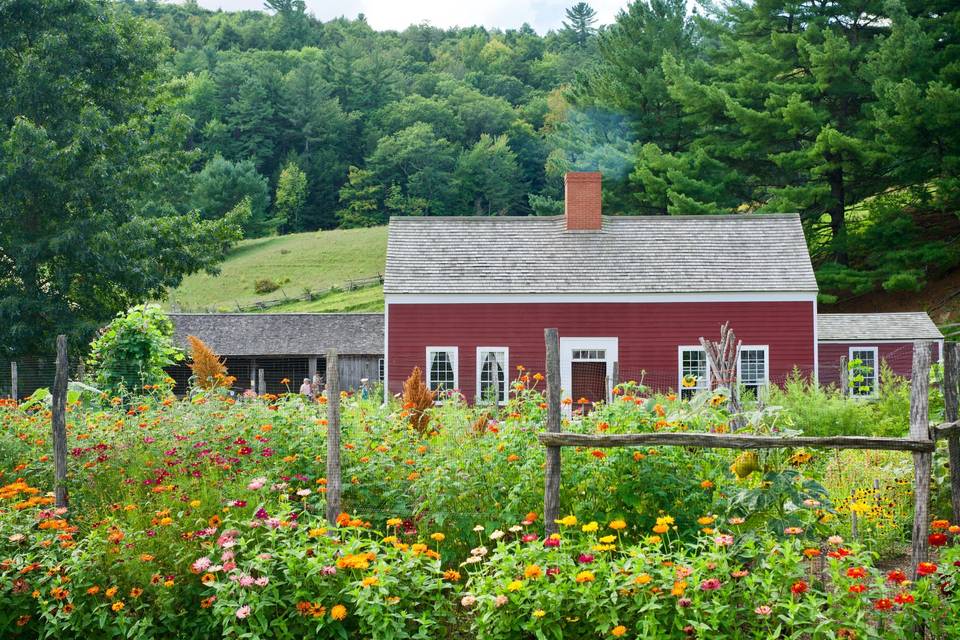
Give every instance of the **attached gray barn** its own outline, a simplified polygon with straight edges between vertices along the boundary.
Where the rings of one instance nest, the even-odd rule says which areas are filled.
[[[188,334],[198,337],[225,360],[229,374],[238,378],[234,386],[238,391],[255,388],[259,392],[278,393],[298,389],[303,378],[312,378],[315,372],[325,375],[326,351],[332,348],[338,352],[340,385],[344,389],[357,389],[364,378],[374,385],[382,380],[383,371],[384,317],[382,313],[274,313],[254,314],[232,313],[173,313],[169,316],[175,327],[175,342],[189,353]],[[184,391],[191,372],[184,364],[170,373],[177,383],[176,391]],[[265,389],[257,389],[258,369],[264,369]]]

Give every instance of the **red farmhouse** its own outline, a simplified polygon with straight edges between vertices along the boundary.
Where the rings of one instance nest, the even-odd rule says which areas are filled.
[[[818,347],[817,284],[798,215],[751,214],[718,216],[602,216],[601,211],[601,174],[572,172],[565,177],[565,215],[554,217],[404,217],[390,220],[385,281],[385,376],[387,392],[396,394],[414,367],[420,366],[431,389],[458,390],[466,397],[504,400],[518,364],[542,372],[545,360],[544,327],[557,327],[560,336],[561,384],[565,398],[607,399],[616,380],[640,380],[656,389],[678,389],[684,376],[694,376],[700,389],[722,381],[711,381],[699,337],[718,337],[720,325],[729,321],[742,345],[738,381],[749,389],[783,381],[794,369],[813,377],[824,354],[831,358],[831,371],[840,365],[829,344]]]
[[[742,343],[740,382],[750,387],[783,380],[796,367],[808,375],[816,371],[816,282],[798,215],[668,216],[601,216],[600,173],[574,173],[566,175],[565,215],[556,217],[494,217],[394,218],[390,220],[385,281],[386,380],[389,391],[396,394],[415,365],[421,367],[431,388],[459,389],[467,398],[498,396],[502,402],[516,364],[541,372],[545,363],[544,327],[558,327],[561,344],[561,382],[565,395],[597,401],[609,395],[615,362],[621,380],[636,379],[661,389],[676,388],[685,374],[697,377],[700,388],[711,384],[699,338],[717,336],[721,325],[728,320]]]

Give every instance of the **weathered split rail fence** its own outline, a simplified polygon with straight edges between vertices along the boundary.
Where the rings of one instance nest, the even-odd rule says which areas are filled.
[[[958,420],[958,380],[960,376],[960,344],[950,342],[945,345],[943,393],[946,405],[946,422],[931,427],[928,407],[932,342],[914,342],[910,400],[910,432],[907,438],[847,436],[821,437],[789,437],[695,433],[673,433],[657,432],[604,435],[561,432],[559,337],[557,329],[545,329],[546,361],[547,415],[546,431],[539,435],[539,440],[546,448],[544,515],[548,534],[556,532],[559,515],[561,468],[561,448],[566,447],[592,447],[677,446],[697,448],[764,449],[805,447],[812,448],[888,450],[912,452],[914,462],[914,522],[912,534],[911,556],[914,579],[918,563],[925,560],[928,550],[930,486],[933,453],[938,439],[947,439],[949,444],[951,493],[954,521],[960,521],[960,424]]]

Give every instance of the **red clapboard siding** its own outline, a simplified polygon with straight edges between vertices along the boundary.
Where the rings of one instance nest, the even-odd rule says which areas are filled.
[[[532,371],[543,371],[545,358],[544,327],[556,327],[561,337],[617,337],[619,341],[619,366],[622,379],[637,378],[642,369],[647,373],[646,382],[663,389],[676,387],[678,374],[678,345],[697,345],[699,337],[718,337],[720,325],[727,320],[743,345],[769,345],[770,381],[781,382],[796,366],[806,374],[812,374],[814,359],[814,303],[805,301],[764,302],[585,303],[548,303],[388,304],[388,384],[392,393],[400,392],[403,381],[415,366],[425,369],[426,346],[454,346],[459,348],[459,387],[469,398],[475,394],[476,350],[478,346],[509,346],[510,376],[515,376],[516,365],[522,364]]]
[[[879,359],[886,362],[896,375],[909,378],[912,371],[913,342],[881,343],[858,342],[854,343],[822,343],[818,344],[819,356],[819,380],[822,385],[840,385],[841,358],[849,358],[849,350],[851,346],[864,347],[877,347]],[[931,353],[932,361],[936,362],[940,359],[939,343],[934,343]]]

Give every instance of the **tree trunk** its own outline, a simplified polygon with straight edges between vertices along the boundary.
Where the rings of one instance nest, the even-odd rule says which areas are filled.
[[[831,204],[828,209],[831,219],[831,228],[833,244],[833,254],[836,261],[840,264],[845,266],[849,264],[849,257],[847,247],[847,233],[845,217],[845,195],[844,176],[842,167],[829,171],[827,175],[831,191]],[[832,162],[839,162],[839,157],[832,154],[826,158]]]

